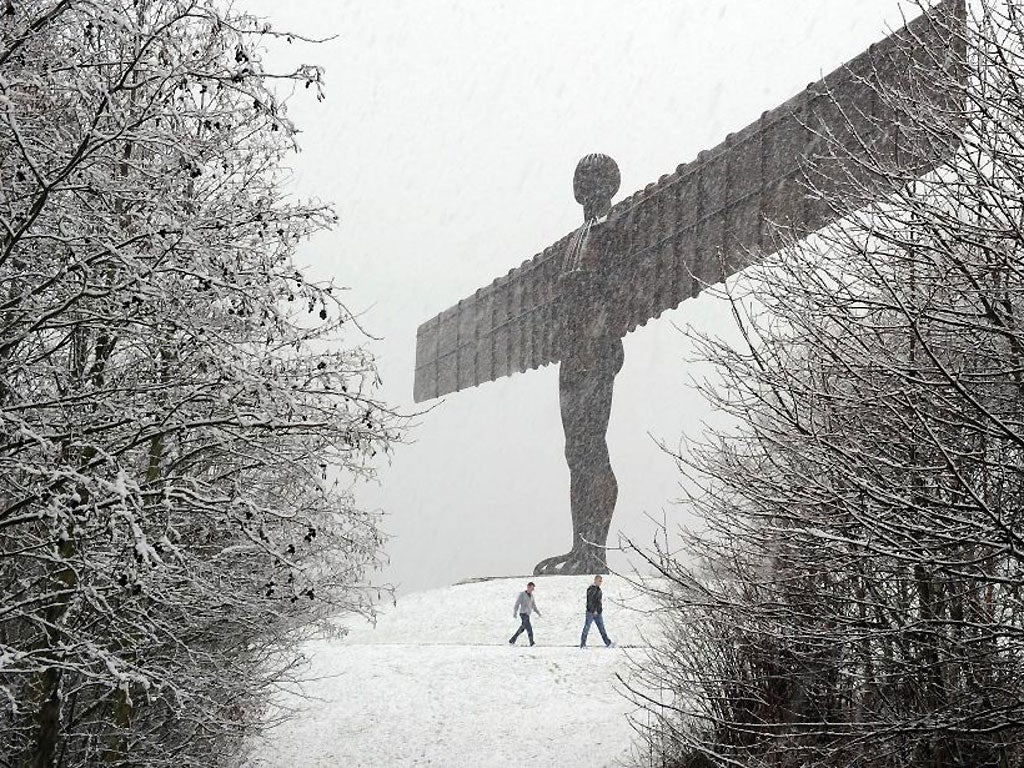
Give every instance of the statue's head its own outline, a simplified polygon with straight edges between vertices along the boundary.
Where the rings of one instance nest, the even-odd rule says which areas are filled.
[[[619,189],[620,181],[620,172],[614,160],[606,155],[594,153],[585,156],[578,162],[575,172],[573,182],[574,195],[577,202],[583,205],[585,220],[597,219],[608,214],[611,206],[611,199]]]

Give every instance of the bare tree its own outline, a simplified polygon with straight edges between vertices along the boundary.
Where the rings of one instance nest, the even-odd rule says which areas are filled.
[[[826,766],[1012,766],[1024,761],[1024,541],[1024,362],[1019,314],[1024,303],[1024,100],[1024,21],[1016,4],[979,2],[959,69],[970,73],[965,84],[950,80],[951,100],[939,110],[907,93],[880,93],[917,151],[937,151],[958,136],[950,161],[919,179],[885,158],[871,157],[873,176],[887,183],[863,185],[863,169],[810,192],[839,208],[856,199],[858,212],[815,238],[797,243],[748,278],[749,295],[732,294],[744,346],[702,338],[703,350],[721,370],[722,385],[706,389],[715,404],[736,416],[736,429],[711,436],[682,460],[702,490],[691,499],[707,527],[686,537],[683,553],[651,552],[666,616],[666,643],[639,669],[647,680],[636,692],[654,718],[647,732],[659,765]],[[849,147],[833,140],[832,171]],[[669,690],[666,701],[648,701],[643,690]],[[934,55],[954,55],[961,46],[952,44]]]
[[[321,72],[313,66],[278,75],[264,71],[259,54],[271,28],[214,0],[18,0],[0,18],[0,600],[0,765],[36,766],[233,764],[246,735],[259,728],[270,688],[297,663],[296,643],[339,611],[367,610],[366,575],[379,561],[382,538],[375,514],[356,508],[349,489],[397,439],[398,420],[373,394],[379,382],[361,332],[332,285],[313,282],[292,263],[296,244],[334,221],[326,205],[289,201],[282,186],[281,161],[294,147],[294,130],[279,94],[287,87],[320,94]]]

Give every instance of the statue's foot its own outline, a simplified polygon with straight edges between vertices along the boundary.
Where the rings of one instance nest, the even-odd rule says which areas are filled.
[[[580,549],[572,549],[569,553],[544,559],[534,567],[533,574],[538,576],[543,575],[571,575],[604,574],[609,572],[603,556],[603,551],[593,548]]]
[[[533,575],[537,576],[544,575],[555,575],[576,574],[572,552],[563,555],[546,558],[537,564],[533,571]]]

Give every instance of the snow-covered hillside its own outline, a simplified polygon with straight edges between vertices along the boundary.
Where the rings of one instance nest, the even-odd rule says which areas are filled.
[[[376,627],[356,625],[345,639],[313,643],[308,649],[312,662],[306,700],[296,699],[284,702],[299,709],[299,715],[269,734],[252,764],[254,768],[382,768],[390,766],[440,766],[444,768],[502,768],[509,765],[611,768],[629,763],[633,733],[626,716],[632,710],[615,675],[627,673],[626,655],[636,653],[652,624],[642,599],[622,580],[610,575],[603,584],[606,629],[618,648],[605,649],[594,627],[585,650],[578,649],[586,589],[591,577],[534,577],[536,602],[543,615],[534,620],[537,645],[529,648],[524,634],[515,648],[506,642],[520,622],[512,616],[513,602],[528,579],[502,579],[461,585],[403,596],[395,607],[385,610]]]

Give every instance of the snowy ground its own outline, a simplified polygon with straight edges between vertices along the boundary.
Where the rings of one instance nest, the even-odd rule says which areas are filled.
[[[637,654],[651,623],[641,599],[621,580],[609,575],[603,585],[606,627],[617,648],[605,649],[594,627],[585,650],[578,649],[585,593],[591,577],[535,577],[537,605],[544,615],[534,621],[537,645],[529,648],[524,634],[516,648],[506,643],[519,622],[512,617],[513,602],[527,579],[500,579],[407,595],[381,616],[376,627],[356,626],[344,640],[321,641],[307,648],[313,664],[306,693],[316,699],[287,702],[300,709],[299,716],[273,731],[251,764],[255,768],[438,766],[445,768],[503,768],[510,765],[608,768],[630,764],[633,732],[626,718],[632,710],[615,675],[627,673],[627,654]]]

